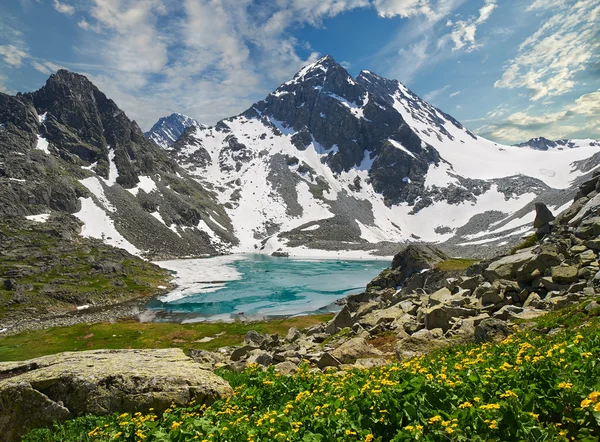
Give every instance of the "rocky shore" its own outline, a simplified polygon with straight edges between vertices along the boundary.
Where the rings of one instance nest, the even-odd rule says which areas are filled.
[[[318,368],[343,367],[352,364],[361,367],[385,364],[387,359],[394,356],[402,360],[454,343],[481,342],[507,337],[515,320],[523,323],[542,314],[590,299],[600,290],[600,267],[598,261],[600,246],[600,174],[596,173],[592,180],[582,184],[572,206],[555,218],[543,204],[536,205],[537,215],[535,222],[536,236],[511,254],[479,262],[463,270],[442,271],[435,266],[449,259],[443,252],[431,246],[411,245],[395,256],[391,268],[385,270],[369,284],[365,292],[345,299],[343,308],[330,322],[303,330],[290,329],[286,337],[248,332],[242,346],[221,349],[216,352],[190,350],[189,355],[206,368],[227,367],[234,370],[242,370],[250,364],[268,365],[275,364],[276,370],[286,374],[292,373],[302,360],[308,360]]]

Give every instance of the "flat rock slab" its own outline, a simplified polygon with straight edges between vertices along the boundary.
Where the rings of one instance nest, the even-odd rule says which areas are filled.
[[[150,407],[161,413],[173,403],[182,407],[193,401],[198,404],[209,403],[231,394],[232,390],[227,382],[209,371],[203,369],[178,348],[152,350],[103,350],[61,353],[21,362],[0,363],[0,433],[5,441],[19,441],[21,435],[33,428],[50,425],[55,421],[68,419],[85,414],[105,415],[117,412],[147,412]]]

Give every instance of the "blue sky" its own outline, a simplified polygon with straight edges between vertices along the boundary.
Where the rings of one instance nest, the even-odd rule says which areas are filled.
[[[534,137],[600,139],[600,0],[469,0],[5,0],[0,8],[0,91],[10,93],[30,91],[42,86],[49,74],[62,67],[85,74],[146,130],[161,116],[179,111],[208,124],[241,112],[292,77],[301,66],[329,53],[355,76],[363,68],[403,82],[416,93],[459,120],[476,133],[496,141],[514,143]]]

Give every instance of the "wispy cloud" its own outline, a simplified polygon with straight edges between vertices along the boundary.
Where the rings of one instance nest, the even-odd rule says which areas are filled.
[[[585,70],[598,58],[600,46],[600,35],[597,30],[600,19],[600,3],[596,0],[580,0],[576,2],[548,1],[537,0],[527,9],[532,12],[542,8],[554,8],[554,14],[520,45],[517,56],[508,63],[501,78],[494,83],[496,88],[526,88],[531,91],[530,100],[536,101],[549,96],[561,95],[573,89],[576,83],[574,78],[577,73]]]
[[[467,51],[474,51],[478,46],[476,42],[475,37],[478,26],[479,26],[487,21],[496,7],[496,0],[485,0],[484,6],[479,9],[479,15],[475,17],[471,17],[466,20],[460,20],[454,23],[450,38],[454,44],[453,51],[464,49]]]
[[[449,97],[454,97],[460,94],[462,92],[460,91],[456,91],[454,92],[450,94],[449,93]]]
[[[431,102],[450,87],[450,85],[445,85],[444,87],[437,89],[431,91],[423,95],[423,97],[426,101]]]
[[[573,102],[562,107],[555,111],[536,114],[531,114],[526,111],[520,111],[512,113],[495,123],[488,123],[476,129],[477,133],[485,137],[513,143],[540,136],[551,138],[569,138],[580,137],[585,135],[600,139],[600,121],[598,117],[600,113],[600,90],[581,95]],[[503,117],[506,113],[507,108],[501,108],[488,114],[488,118]]]
[[[57,11],[63,14],[71,16],[75,13],[75,9],[73,6],[66,3],[62,3],[58,0],[53,0],[53,5],[56,10]]]

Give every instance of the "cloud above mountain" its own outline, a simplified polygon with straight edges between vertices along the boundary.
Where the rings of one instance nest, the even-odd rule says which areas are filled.
[[[179,111],[211,124],[224,117],[237,114],[287,80],[304,65],[329,52],[352,71],[365,68],[399,80],[460,119],[482,121],[479,131],[507,141],[533,132],[538,126],[519,126],[516,131],[511,121],[487,116],[510,99],[515,109],[533,117],[562,112],[600,87],[598,78],[581,79],[598,60],[598,33],[593,30],[600,7],[596,0],[533,2],[485,0],[295,0],[53,0],[19,0],[0,19],[0,87],[9,91],[39,88],[43,77],[62,67],[86,74],[146,129],[161,116]],[[590,136],[598,133],[592,125],[584,125]],[[557,134],[562,133],[560,120],[552,126]],[[590,115],[579,113],[575,123]],[[564,135],[569,133],[571,124],[565,124]],[[490,97],[484,101],[475,98]]]

